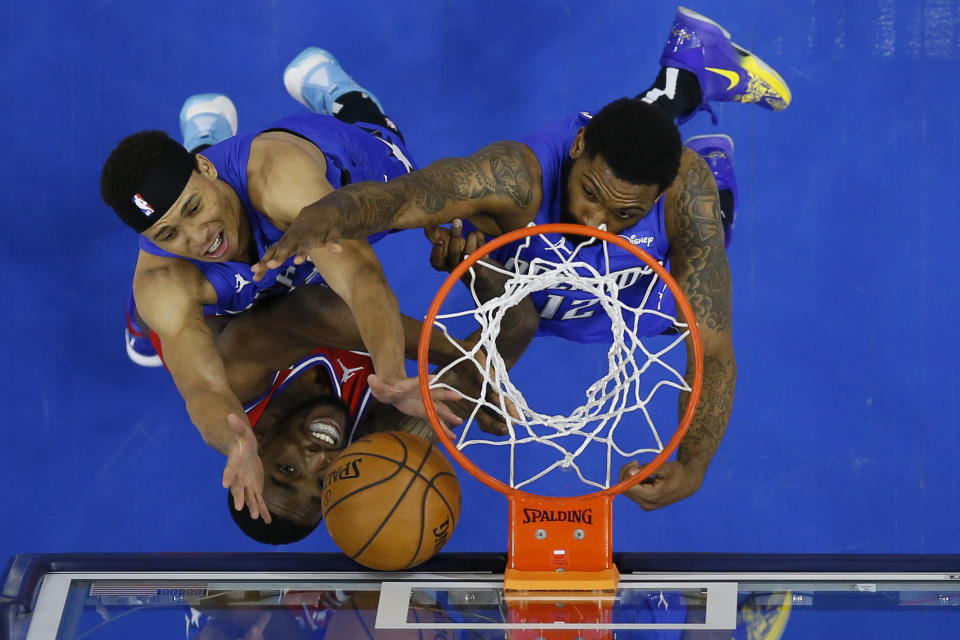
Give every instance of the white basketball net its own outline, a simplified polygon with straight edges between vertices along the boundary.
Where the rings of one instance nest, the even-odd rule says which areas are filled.
[[[614,455],[631,459],[643,454],[657,455],[670,435],[662,439],[648,408],[655,394],[664,389],[691,390],[680,370],[665,361],[663,356],[682,345],[689,334],[688,326],[669,314],[644,308],[661,280],[649,266],[637,259],[638,266],[611,272],[607,243],[590,236],[571,251],[558,234],[556,243],[542,235],[532,235],[519,242],[509,270],[482,260],[470,267],[469,284],[473,304],[465,310],[438,313],[434,323],[463,355],[432,377],[431,388],[453,388],[442,381],[444,372],[470,362],[485,379],[479,397],[467,397],[474,405],[454,443],[460,451],[477,446],[509,447],[509,486],[520,489],[557,469],[572,470],[587,487],[608,488],[619,470]],[[566,415],[545,414],[531,407],[511,379],[495,344],[505,313],[532,292],[560,286],[593,294],[612,322],[612,340],[607,353],[608,371],[585,389],[583,404]],[[659,348],[650,350],[637,330],[642,316],[651,313],[672,322],[679,332],[660,339]],[[477,268],[492,269],[508,277],[503,295],[481,303],[475,288]],[[446,324],[453,319],[472,317],[482,330],[478,341],[468,352],[452,340]],[[651,276],[641,303],[637,308],[620,302],[618,283],[639,281],[639,276]],[[534,443],[554,450],[543,469],[518,473],[517,458],[522,455],[527,469],[531,447],[519,447]],[[508,425],[508,436],[494,436],[481,431],[474,418],[483,408],[499,416]],[[520,252],[532,242],[543,242],[556,261],[534,260],[521,272]],[[594,243],[601,243],[604,269],[597,269],[577,257],[583,248]],[[581,466],[581,458],[590,447],[603,447],[605,463]],[[636,432],[645,424],[650,433],[649,445],[636,447]],[[630,431],[630,446],[618,443],[618,429]],[[520,417],[512,417],[503,398],[510,398]],[[481,351],[487,355],[487,368],[476,357]],[[669,422],[676,427],[676,404]],[[646,387],[641,391],[641,376],[648,376]],[[661,376],[652,386],[649,376]],[[562,358],[558,358],[549,366],[559,366]]]

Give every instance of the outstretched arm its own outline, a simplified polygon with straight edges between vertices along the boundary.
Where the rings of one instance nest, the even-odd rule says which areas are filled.
[[[506,313],[502,324],[503,328],[497,340],[497,347],[508,368],[514,364],[535,334],[539,323],[539,316],[532,302],[526,297]],[[463,238],[461,220],[453,220],[449,228],[431,227],[424,231],[432,244],[430,260],[435,269],[448,272],[467,255],[484,243],[483,233],[474,232]],[[371,410],[361,426],[361,432],[402,430],[435,442],[435,435],[428,422],[400,414],[390,406],[378,405]],[[482,382],[473,363],[449,371],[443,379],[446,384],[475,396],[480,393]],[[503,294],[505,277],[489,269],[481,268],[476,270],[476,291],[482,302]],[[498,419],[484,412],[475,415],[480,427],[489,432],[502,435],[506,433],[506,426]],[[466,401],[457,402],[452,399],[449,404],[466,412],[472,409],[472,404]],[[450,343],[439,331],[432,331],[431,346],[436,341]],[[463,340],[464,346],[476,339],[476,333]],[[371,376],[371,388],[380,383]],[[414,388],[415,378],[404,382]],[[452,354],[455,358],[461,354],[454,349]],[[445,353],[441,347],[437,346],[437,350]]]
[[[232,319],[217,337],[217,348],[224,361],[230,386],[242,401],[253,399],[267,387],[275,371],[286,368],[307,355],[319,346],[358,351],[367,350],[350,307],[328,286],[306,284],[282,296],[275,296],[259,302],[255,307]],[[431,363],[445,365],[461,355],[461,351],[436,332],[431,338],[429,357]],[[404,337],[404,352],[407,359],[416,360],[421,323],[409,316],[401,315]]]
[[[134,282],[134,294],[143,320],[160,336],[165,362],[184,401],[188,415],[207,444],[227,457],[222,481],[224,487],[229,487],[238,509],[247,504],[252,518],[262,517],[270,523],[270,515],[263,498],[263,472],[257,451],[257,443],[241,404],[230,388],[222,361],[217,352],[213,338],[202,317],[198,278],[191,273],[192,265],[171,260],[169,266],[161,266],[163,258],[152,258],[157,265],[151,269],[138,269]]]
[[[670,247],[671,272],[690,303],[700,331],[704,355],[702,391],[692,422],[678,449],[675,461],[665,463],[654,476],[635,485],[625,495],[647,510],[665,506],[691,495],[699,488],[707,468],[723,436],[730,415],[736,378],[736,366],[731,339],[731,288],[729,270],[724,249],[724,236],[715,181],[708,167],[701,158],[689,150],[685,150],[679,177],[666,193],[666,224]],[[639,470],[639,464],[632,462],[620,469],[621,479]],[[681,415],[686,406],[687,394],[681,394],[679,408]],[[688,364],[687,379],[689,384],[692,373]],[[687,362],[693,361],[689,348]]]
[[[253,270],[256,275],[280,265],[291,256],[300,264],[317,248],[338,243],[340,238],[365,238],[373,233],[390,229],[404,229],[443,224],[457,218],[472,218],[484,231],[495,232],[523,227],[534,218],[542,197],[540,166],[532,151],[521,143],[504,141],[491,144],[468,157],[439,160],[422,169],[384,183],[361,182],[338,189],[303,209],[279,242],[267,251]]]
[[[340,253],[335,254],[319,246],[310,248],[303,259],[309,258],[328,285],[350,308],[378,376],[392,382],[404,378],[404,336],[397,301],[387,282],[378,260],[365,239],[346,241]],[[281,132],[266,132],[252,142],[248,167],[248,190],[252,204],[268,218],[275,227],[289,231],[309,209],[308,205],[331,193],[333,188],[325,177],[326,157],[313,145],[297,137]],[[401,407],[414,415],[425,415],[422,403],[405,402]],[[255,280],[263,276],[261,271],[255,275]],[[452,421],[457,418],[450,413]]]
[[[508,309],[501,322],[501,329],[496,337],[496,349],[508,370],[512,367],[526,349],[538,329],[540,317],[530,297],[525,297]],[[463,237],[462,221],[454,219],[448,228],[436,226],[425,229],[425,234],[432,244],[430,259],[431,265],[439,271],[451,271],[468,255],[476,251],[485,241],[484,234],[476,230]],[[504,294],[507,275],[491,267],[502,267],[487,256],[462,276],[462,281],[473,289],[480,303],[484,303]],[[447,374],[445,382],[473,397],[477,397],[483,388],[484,377],[478,366],[472,363],[465,363]],[[498,435],[507,435],[508,426],[491,412],[481,411],[475,415],[480,429]],[[467,338],[467,342],[475,342],[479,339],[481,330],[477,330]],[[514,404],[506,398],[507,411],[516,417]],[[497,405],[498,400],[491,396],[496,392],[489,390],[491,404]],[[482,350],[477,357],[482,358],[485,354]],[[464,404],[464,410],[472,408]],[[433,331],[433,336],[441,332]]]
[[[432,245],[430,260],[432,266],[439,271],[450,272],[469,255],[481,247],[486,241],[484,234],[475,230],[464,236],[462,222],[455,218],[448,228],[435,226],[426,228],[425,235]],[[531,299],[527,297],[521,300],[507,312],[501,324],[503,328],[497,338],[497,349],[509,370],[526,349],[538,329],[540,316]],[[472,280],[469,269],[460,280],[469,286],[472,281],[480,301],[485,302],[503,294],[508,275],[490,268],[477,267],[472,270],[476,277]],[[487,255],[479,261],[498,267],[503,267]],[[472,334],[467,340],[475,340],[478,334]]]

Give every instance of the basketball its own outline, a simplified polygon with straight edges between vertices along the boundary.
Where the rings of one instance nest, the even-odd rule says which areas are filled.
[[[386,571],[405,570],[424,562],[442,548],[455,528],[460,509],[460,490],[453,468],[445,456],[426,440],[405,432],[389,431],[367,435],[348,446],[334,462],[324,478],[323,518],[332,540],[351,559],[369,568]]]

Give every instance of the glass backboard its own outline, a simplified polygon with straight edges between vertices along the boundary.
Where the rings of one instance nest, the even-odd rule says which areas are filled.
[[[742,638],[757,639],[845,637],[868,638],[955,638],[960,628],[960,556],[870,556],[679,554],[615,554],[622,578],[617,593],[503,592],[504,556],[497,554],[441,554],[414,572],[388,573],[367,571],[336,554],[274,554],[22,555],[8,561],[0,604],[0,640],[102,640],[124,638],[252,639],[449,639],[460,638],[561,639],[685,639]]]

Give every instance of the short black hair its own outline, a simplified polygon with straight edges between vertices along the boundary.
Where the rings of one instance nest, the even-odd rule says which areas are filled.
[[[678,129],[671,119],[655,107],[634,98],[620,98],[603,107],[586,125],[584,133],[584,153],[592,160],[599,153],[618,179],[635,184],[656,184],[660,193],[667,189],[678,174],[683,147]]]
[[[191,175],[196,169],[196,159],[163,131],[149,130],[131,134],[120,141],[105,161],[100,176],[100,191],[103,201],[114,210],[121,219],[140,234],[155,223],[178,198]]]
[[[166,132],[157,130],[146,130],[129,135],[119,142],[106,160],[102,168],[100,179],[100,193],[104,203],[113,208],[127,201],[130,193],[138,188],[155,162],[164,154],[170,138]]]
[[[235,509],[232,495],[228,490],[227,495],[228,508],[234,521],[247,536],[258,542],[275,545],[289,544],[301,540],[311,533],[318,525],[320,521],[311,526],[303,525],[286,518],[273,516],[271,524],[265,523],[261,517],[253,520],[246,505],[240,510]]]

